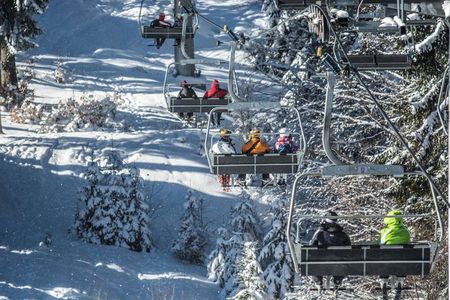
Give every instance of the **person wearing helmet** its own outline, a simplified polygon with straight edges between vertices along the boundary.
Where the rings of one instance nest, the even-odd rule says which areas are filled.
[[[261,139],[260,134],[260,130],[257,128],[253,128],[250,133],[250,137],[249,141],[245,143],[242,147],[242,154],[250,155],[254,155],[270,153],[271,149],[265,141]],[[262,177],[263,180],[262,183],[263,186],[267,184],[270,180],[269,174],[263,174]],[[245,174],[240,174],[238,178],[241,182],[245,181]]]
[[[179,99],[186,98],[191,98],[197,99],[198,97],[194,90],[193,89],[188,83],[185,79],[181,83],[181,88],[182,88],[178,94],[177,98]],[[188,112],[189,113],[186,113],[188,123],[189,122],[191,122],[193,114],[192,112]],[[180,118],[184,118],[184,114],[183,113],[179,113]]]
[[[333,211],[328,211],[325,215],[320,224],[318,228],[310,242],[310,246],[322,246],[326,247],[331,246],[346,246],[351,245],[351,241],[348,235],[344,232],[342,227],[337,223],[337,214]],[[319,290],[322,289],[323,283],[323,276],[311,276],[318,286]],[[333,276],[333,281],[336,288],[341,284],[344,277],[340,276]]]
[[[227,129],[224,128],[220,130],[220,138],[217,142],[213,144],[211,151],[215,154],[235,154],[237,153],[234,145],[232,142],[231,136],[231,131]]]
[[[297,152],[298,148],[298,147],[293,140],[291,135],[289,134],[287,129],[286,128],[282,128],[279,133],[279,137],[273,149],[273,152],[276,153],[282,154],[293,153]]]
[[[404,225],[401,211],[393,210],[387,213],[387,217],[385,217],[383,221],[386,226],[380,230],[380,235],[378,241],[379,245],[402,245],[410,243],[410,233]],[[386,285],[389,281],[389,276],[380,276],[381,281]],[[396,298],[400,299],[401,290],[397,290]],[[398,281],[403,282],[404,277],[400,276],[396,276]]]
[[[234,145],[231,138],[231,131],[227,129],[224,128],[220,130],[220,138],[217,142],[212,145],[211,152],[214,154],[235,154],[237,153]],[[218,176],[218,180],[222,187],[224,191],[229,191],[230,181],[230,175],[228,174],[223,174]]]
[[[379,243],[382,245],[401,245],[410,243],[410,234],[405,226],[404,226],[402,217],[394,217],[397,216],[401,216],[401,212],[397,210],[391,210],[384,219],[385,228],[381,229],[379,239]]]
[[[279,136],[275,145],[273,148],[273,152],[275,153],[282,154],[294,153],[298,151],[299,147],[296,145],[288,131],[287,128],[282,128],[281,130],[280,128]],[[282,174],[284,175],[279,175],[278,185],[286,185],[287,178],[287,174]]]
[[[219,81],[215,79],[212,82],[209,90],[204,93],[203,99],[214,98],[224,98],[228,93],[229,92],[225,89],[221,89],[219,85]],[[222,112],[217,112],[215,113],[216,117],[216,122],[213,117],[212,120],[211,120],[214,126],[215,125],[220,126],[221,116]]]
[[[162,11],[159,15],[158,19],[153,20],[150,24],[150,27],[155,28],[153,27],[168,28],[172,27],[172,24],[165,20],[165,15]],[[165,38],[156,38],[156,48],[159,49],[163,44],[165,40]]]

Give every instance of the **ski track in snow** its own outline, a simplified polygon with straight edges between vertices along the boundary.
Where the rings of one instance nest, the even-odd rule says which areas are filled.
[[[48,11],[38,19],[44,33],[37,39],[40,47],[18,56],[18,62],[23,65],[33,54],[35,75],[31,87],[35,89],[36,101],[53,105],[61,99],[80,95],[85,92],[103,96],[117,86],[126,103],[120,107],[117,116],[128,124],[129,130],[121,132],[110,128],[102,131],[36,134],[37,125],[12,124],[7,114],[2,113],[2,121],[6,135],[0,137],[0,168],[8,171],[0,173],[0,299],[219,299],[218,286],[206,280],[206,267],[183,263],[173,257],[168,249],[176,235],[188,188],[205,198],[205,220],[211,233],[210,249],[215,244],[214,229],[226,222],[230,208],[235,204],[236,192],[223,193],[217,183],[216,177],[210,174],[206,159],[201,153],[203,134],[198,129],[184,128],[177,117],[167,112],[162,94],[162,83],[166,65],[173,60],[172,43],[168,39],[160,52],[147,48],[148,41],[139,36],[136,23],[140,1],[89,1],[51,1]],[[123,248],[86,244],[69,234],[78,202],[79,189],[84,183],[82,176],[95,151],[111,146],[123,152],[127,162],[136,165],[144,178],[146,191],[157,208],[152,225],[156,248],[149,253],[135,253]],[[262,23],[259,3],[253,2],[247,5],[235,0],[224,1],[202,0],[196,6],[208,16],[236,28],[250,28]],[[207,24],[202,24],[196,38],[197,56],[228,59],[228,45],[217,47],[215,41],[227,39]],[[58,60],[71,77],[66,84],[55,83],[53,74]],[[218,71],[214,66],[203,69],[207,81],[213,78],[226,82],[227,70]],[[38,246],[49,233],[53,242],[48,246]],[[149,11],[155,13],[161,9],[154,4],[146,2]],[[211,15],[212,8],[217,14]]]

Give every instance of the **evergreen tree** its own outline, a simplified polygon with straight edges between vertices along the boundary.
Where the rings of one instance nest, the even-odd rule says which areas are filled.
[[[271,299],[283,299],[288,292],[292,292],[292,287],[295,276],[293,265],[289,251],[286,238],[286,228],[287,224],[286,211],[285,207],[287,202],[285,198],[281,197],[272,203],[272,207],[274,216],[272,220],[271,228],[264,238],[263,243],[263,247],[259,255],[258,259],[262,264],[266,265],[263,275],[268,287],[267,292]]]
[[[218,237],[216,241],[216,246],[214,250],[210,253],[209,258],[209,262],[207,266],[208,279],[219,284],[220,288],[224,286],[225,270],[226,266],[225,262],[230,245],[230,241],[229,240],[230,236],[228,230],[221,227],[217,229],[217,233]]]
[[[152,246],[149,215],[149,207],[145,202],[145,198],[142,189],[142,179],[137,168],[125,168],[120,155],[117,151],[106,150],[89,168],[86,177],[88,184],[83,190],[81,199],[82,205],[76,213],[74,230],[77,236],[84,241],[97,244],[114,245],[128,248],[135,251],[150,250]]]
[[[230,295],[238,289],[239,285],[237,280],[238,268],[237,263],[239,257],[242,253],[245,242],[256,242],[259,234],[258,221],[251,205],[249,195],[244,192],[241,196],[241,200],[232,210],[232,218],[230,223],[232,230],[232,236],[222,230],[221,235],[218,239],[216,247],[209,256],[208,273],[208,278],[218,283],[223,290],[224,296]]]
[[[231,299],[236,300],[261,300],[270,299],[266,293],[267,286],[262,276],[262,270],[256,258],[256,242],[245,242],[243,246],[242,252],[237,262],[238,269],[237,280],[238,285],[237,292]]]
[[[26,50],[37,45],[30,40],[34,38],[41,32],[36,22],[32,17],[36,14],[42,14],[47,6],[49,0],[2,0],[0,8],[0,81],[0,95],[4,97],[8,100],[10,105],[20,104],[17,99],[18,89],[16,69],[15,56],[16,52]]]
[[[180,228],[178,232],[178,239],[173,241],[171,251],[179,258],[194,263],[203,263],[204,258],[202,254],[207,243],[207,235],[203,221],[203,198],[194,196],[192,190],[188,190],[188,193],[186,197],[186,201],[184,205],[185,211]]]

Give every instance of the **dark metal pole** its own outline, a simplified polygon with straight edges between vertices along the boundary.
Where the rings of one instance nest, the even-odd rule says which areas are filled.
[[[195,64],[184,65],[178,64],[181,60],[189,58],[194,58],[194,38],[187,37],[185,43],[185,52],[191,57],[185,57],[182,52],[181,47],[181,42],[175,43],[178,44],[174,47],[175,63],[176,61],[175,67],[178,75],[190,76],[195,77]],[[188,0],[174,0],[174,12],[175,10],[174,16],[181,15],[185,13],[183,6],[188,9],[192,11],[192,3]],[[188,16],[188,25],[189,31],[193,30],[192,27],[193,23],[192,16]]]

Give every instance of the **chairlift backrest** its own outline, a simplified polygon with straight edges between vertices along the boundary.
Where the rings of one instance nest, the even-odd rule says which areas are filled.
[[[155,39],[158,38],[181,39],[182,37],[182,28],[180,27],[169,27],[165,28],[159,27],[143,26],[142,31],[142,37],[145,38]],[[194,35],[192,29],[191,29],[186,32],[187,38],[193,38]]]
[[[404,174],[404,170],[403,166],[397,165],[388,165],[366,164],[356,164],[352,165],[332,165],[321,168],[321,176],[325,177],[340,176],[354,176],[359,175],[382,176],[387,176],[402,177]]]

